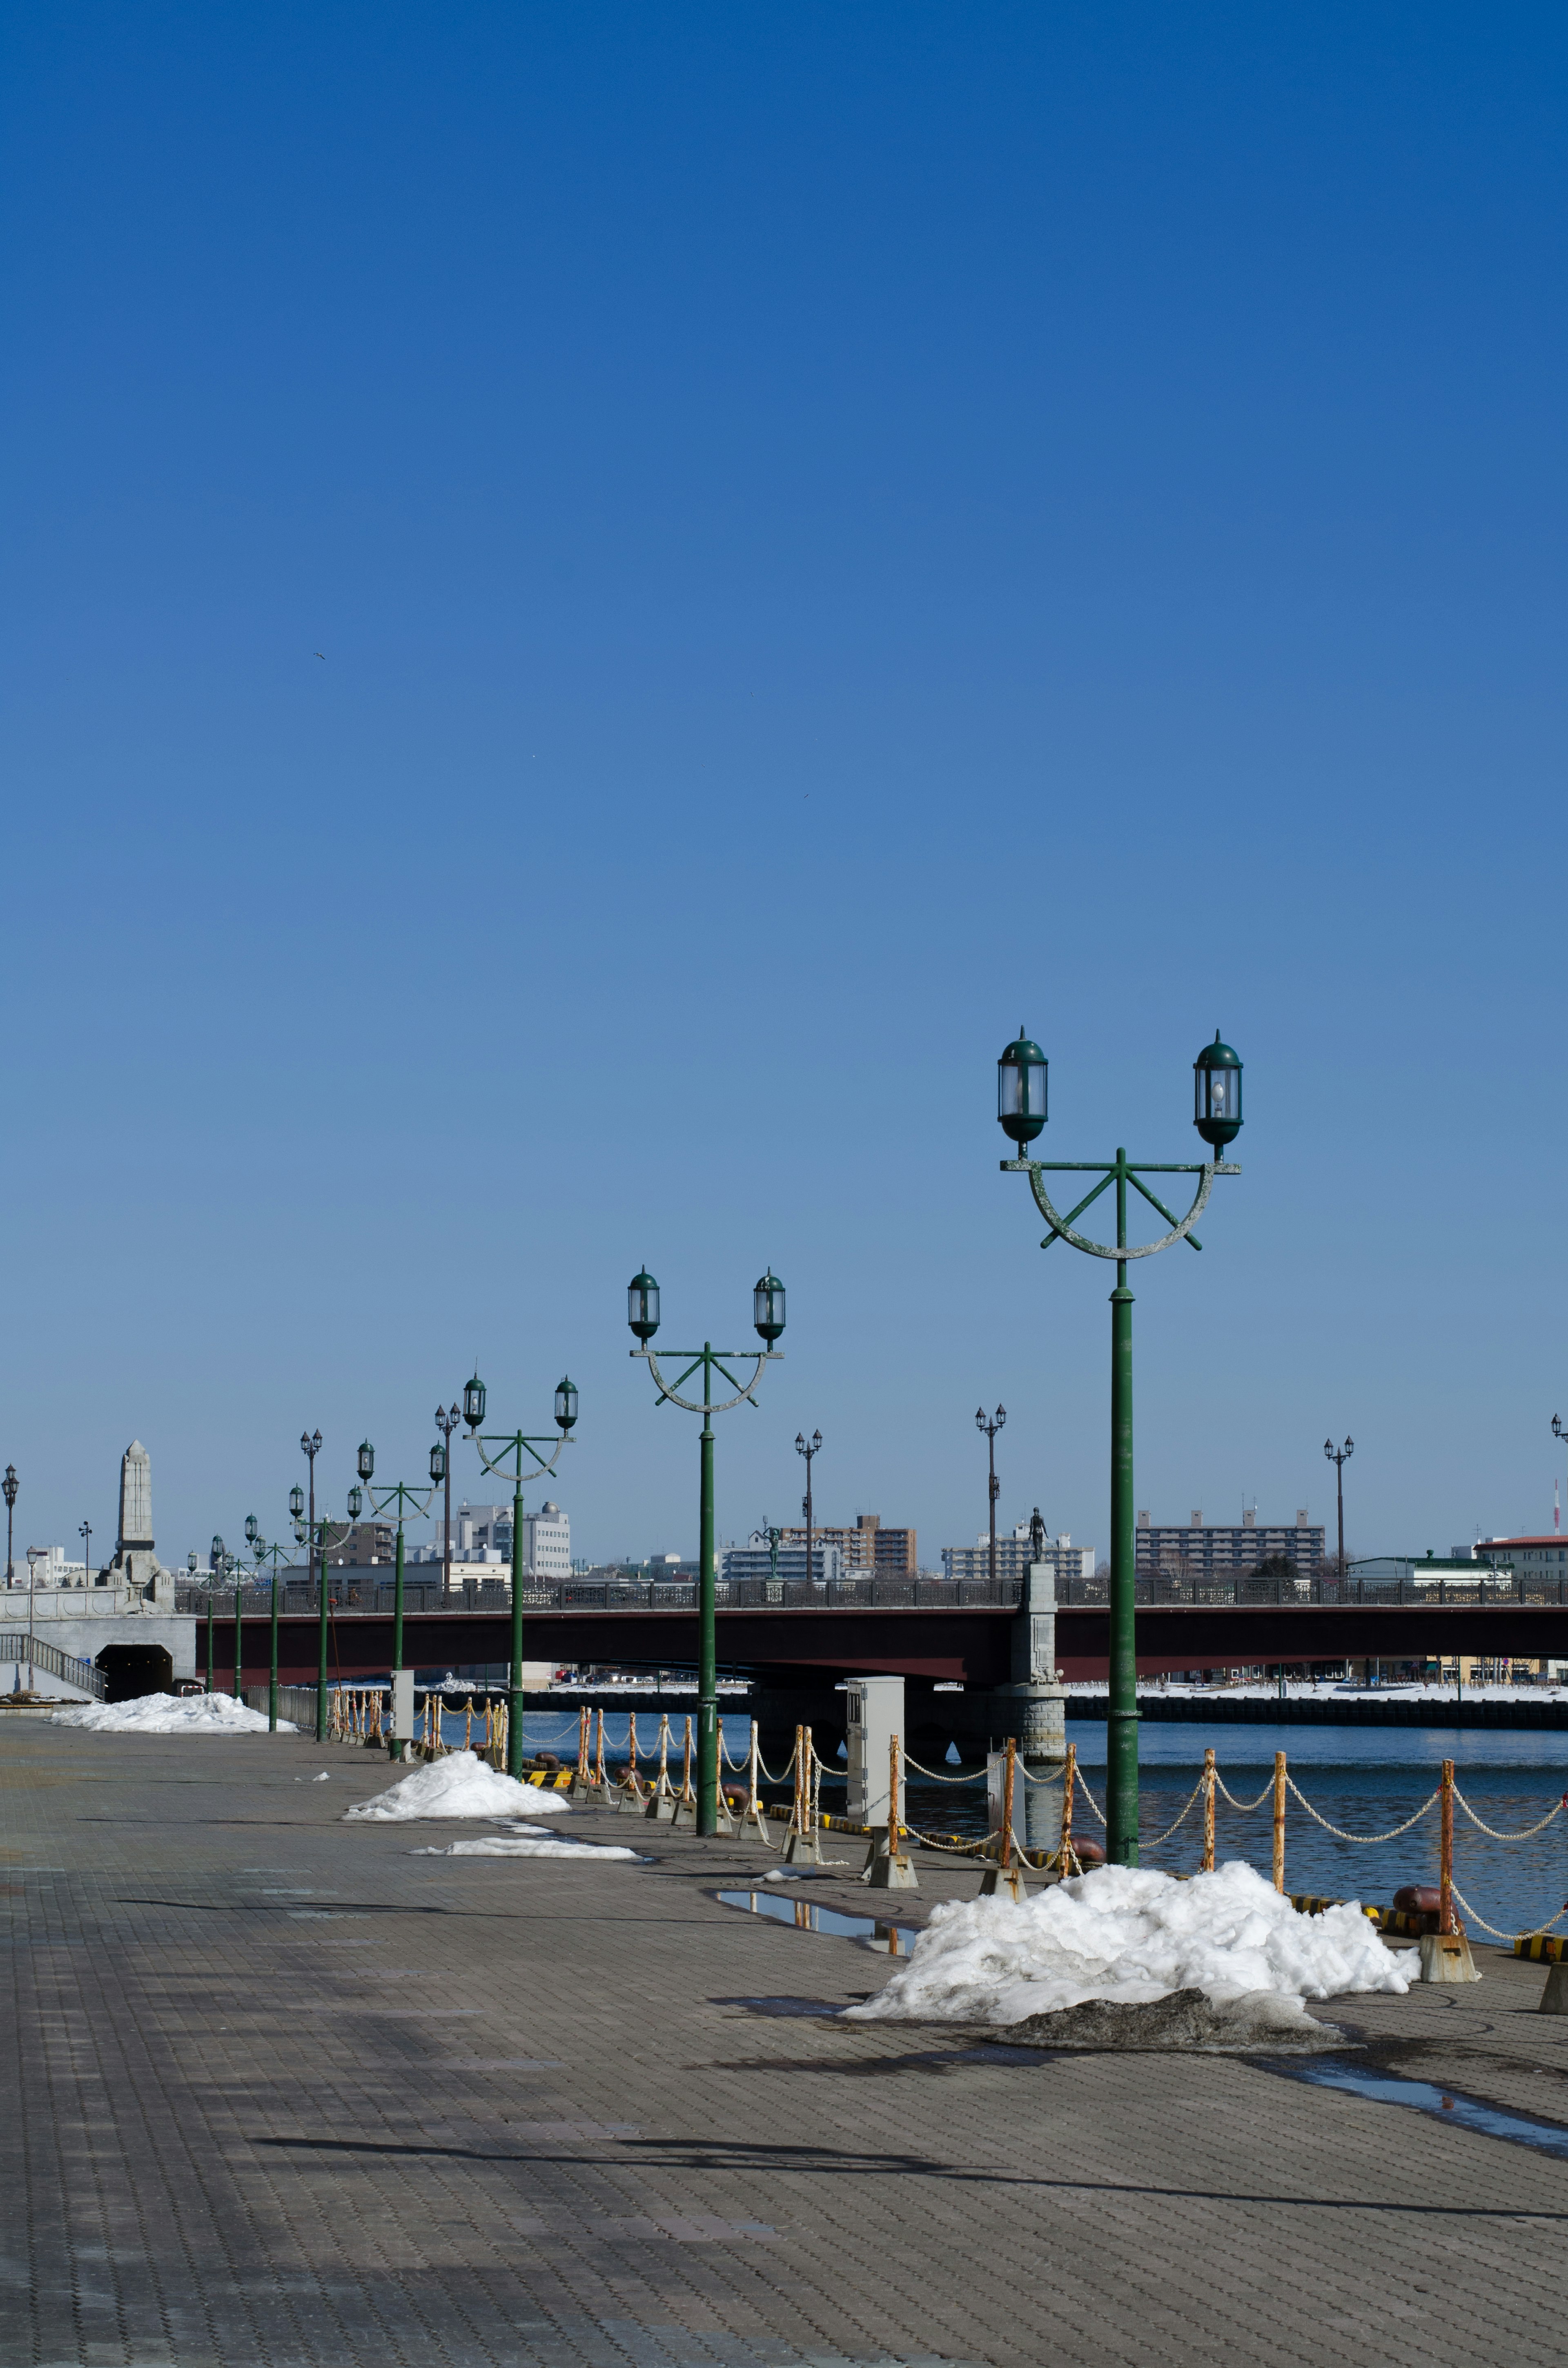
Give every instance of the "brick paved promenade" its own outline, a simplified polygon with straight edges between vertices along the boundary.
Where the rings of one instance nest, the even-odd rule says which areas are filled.
[[[1307,2087],[1240,2059],[1153,2056],[1026,2057],[931,2028],[841,2026],[808,2010],[881,1987],[885,1957],[721,1907],[712,1888],[768,1863],[756,1846],[699,1841],[599,1812],[562,1821],[588,1838],[645,1840],[647,1867],[414,1856],[469,1827],[344,1827],[344,1808],[392,1780],[371,1754],[295,1740],[98,1737],[7,1718],[0,1724],[12,2000],[4,2182],[6,2367],[203,2368],[375,2362],[392,2368],[838,2362],[1129,2363],[1553,2362],[1562,2349],[1568,2249],[1568,2164],[1416,2114]],[[1350,2004],[1341,2019],[1401,2049],[1403,2069],[1568,2123],[1568,2020],[1534,2016],[1543,1974],[1488,1953],[1479,1987]],[[831,1872],[812,1895],[864,1911],[868,1896]],[[974,1882],[921,1863],[923,1903]]]

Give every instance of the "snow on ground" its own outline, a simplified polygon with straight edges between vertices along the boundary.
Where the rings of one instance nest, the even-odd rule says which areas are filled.
[[[447,1846],[426,1846],[410,1854],[495,1857],[571,1858],[644,1862],[641,1854],[626,1847],[589,1844],[550,1835],[546,1827],[517,1825],[494,1835],[465,1838]]]
[[[346,1814],[348,1820],[403,1821],[456,1817],[488,1818],[564,1815],[571,1805],[563,1794],[524,1784],[492,1768],[475,1753],[452,1752],[425,1765],[386,1791],[350,1807]]]
[[[119,1703],[88,1703],[53,1712],[51,1723],[99,1732],[159,1734],[267,1732],[268,1716],[223,1693],[179,1698],[159,1693]],[[298,1733],[294,1724],[278,1719],[278,1733]]]
[[[1185,1882],[1153,1871],[1108,1866],[1039,1892],[1021,1908],[1002,1898],[944,1903],[936,1907],[909,1959],[877,1997],[846,2011],[855,2019],[956,2020],[1004,2025],[1097,1998],[1135,2005],[1180,1988],[1198,1987],[1216,2002],[1266,1990],[1289,1999],[1368,1990],[1403,1993],[1410,1985],[1403,1958],[1385,1949],[1375,1929],[1352,1902],[1311,1917],[1300,1914],[1256,1871],[1239,1860]]]

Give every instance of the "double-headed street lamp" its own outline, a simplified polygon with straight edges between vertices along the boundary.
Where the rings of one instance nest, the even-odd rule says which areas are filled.
[[[210,1696],[214,1691],[214,1601],[217,1587],[227,1575],[231,1560],[221,1533],[214,1533],[210,1551],[207,1593],[207,1692]],[[237,1634],[235,1651],[237,1661],[239,1650]],[[193,1560],[188,1566],[195,1568]]]
[[[279,1625],[278,1565],[291,1560],[289,1548],[277,1542],[268,1542],[261,1537],[256,1516],[252,1514],[246,1518],[245,1534],[252,1548],[259,1579],[262,1565],[268,1561],[272,1564],[269,1631],[268,1732],[277,1731],[278,1708],[278,1653]]]
[[[994,1417],[988,1419],[983,1407],[977,1409],[975,1419],[977,1427],[987,1439],[988,1455],[989,1556],[988,1569],[990,1587],[994,1601],[997,1582],[996,1554],[996,1508],[999,1487],[994,1461],[994,1439],[1006,1421],[1006,1408],[998,1404]]]
[[[746,1400],[756,1406],[755,1393],[764,1362],[783,1360],[773,1345],[785,1327],[785,1288],[769,1269],[754,1288],[754,1327],[766,1343],[763,1352],[715,1350],[706,1342],[701,1349],[673,1352],[690,1360],[671,1383],[665,1381],[654,1351],[648,1346],[660,1324],[659,1286],[648,1271],[640,1271],[629,1287],[629,1325],[642,1345],[630,1353],[647,1361],[659,1394],[655,1404],[671,1403],[701,1414],[699,1585],[699,1749],[697,1831],[710,1836],[718,1832],[719,1742],[715,1606],[712,1416]],[[703,1399],[695,1401],[679,1395],[681,1386],[699,1367],[703,1374]],[[755,1370],[744,1383],[727,1364],[755,1356]],[[715,1372],[736,1393],[723,1401],[713,1400]]]
[[[808,1441],[801,1433],[798,1433],[795,1444],[798,1453],[806,1460],[806,1486],[802,1505],[805,1525],[805,1554],[804,1575],[807,1585],[811,1585],[813,1577],[812,1564],[813,1497],[812,1490],[812,1463],[824,1445],[819,1429]]]
[[[1186,1239],[1195,1250],[1202,1247],[1190,1230],[1207,1204],[1216,1176],[1240,1174],[1240,1167],[1215,1157],[1202,1164],[1131,1163],[1119,1146],[1113,1163],[1045,1163],[1020,1156],[1000,1163],[1004,1171],[1028,1175],[1038,1208],[1051,1228],[1042,1248],[1060,1238],[1085,1254],[1117,1261],[1117,1284],[1112,1295],[1109,1666],[1108,1749],[1107,1849],[1110,1861],[1135,1866],[1139,1859],[1138,1755],[1135,1635],[1135,1526],[1132,1440],[1131,1294],[1127,1286],[1127,1264]],[[1023,1153],[1047,1122],[1047,1061],[1042,1050],[1021,1031],[998,1060],[998,1121]],[[1216,1153],[1233,1140],[1242,1126],[1241,1060],[1216,1034],[1195,1061],[1195,1128]],[[1064,1216],[1056,1212],[1040,1180],[1046,1172],[1096,1173],[1101,1180]],[[1116,1189],[1116,1241],[1102,1245],[1073,1230],[1076,1220],[1113,1182]],[[1171,1230],[1150,1243],[1130,1247],[1127,1240],[1127,1197],[1129,1184],[1165,1219]],[[1186,1217],[1176,1217],[1142,1179],[1148,1174],[1194,1174],[1200,1179]]]
[[[13,1550],[13,1513],[18,1489],[17,1476],[14,1465],[7,1464],[2,1486],[7,1515],[7,1550],[6,1585],[11,1586],[14,1577]]]
[[[1331,1438],[1324,1444],[1324,1454],[1336,1466],[1337,1543],[1338,1548],[1337,1569],[1339,1579],[1344,1580],[1346,1566],[1343,1497],[1343,1465],[1354,1453],[1354,1440],[1347,1435],[1342,1447],[1336,1449]]]
[[[301,1448],[311,1456],[311,1486],[308,1515],[305,1495],[297,1485],[290,1491],[289,1505],[295,1540],[307,1549],[307,1585],[312,1565],[319,1554],[318,1638],[318,1671],[315,1740],[326,1741],[329,1625],[331,1605],[327,1579],[327,1556],[333,1545],[349,1534],[362,1509],[362,1497],[358,1486],[350,1488],[347,1497],[348,1522],[338,1522],[324,1511],[319,1522],[314,1517],[313,1461],[321,1443],[319,1431],[312,1441],[302,1438]]]
[[[451,1482],[449,1443],[451,1434],[460,1425],[461,1417],[459,1406],[455,1402],[448,1411],[438,1405],[433,1419],[443,1437],[432,1448],[430,1457],[430,1474],[433,1481],[445,1484],[443,1539],[443,1605],[449,1596],[451,1562],[450,1541],[451,1519]]]
[[[554,1393],[553,1416],[560,1436],[552,1440],[549,1435],[483,1433],[487,1392],[476,1371],[463,1393],[463,1417],[484,1472],[513,1482],[511,1591],[511,1656],[509,1672],[506,1752],[506,1773],[520,1778],[524,1763],[523,1610],[525,1545],[523,1486],[525,1479],[551,1474],[578,1418],[578,1393],[568,1377],[563,1376]],[[552,1451],[547,1459],[538,1451],[548,1444]],[[431,1450],[433,1469],[437,1449]]]
[[[436,1493],[435,1484],[424,1488],[402,1482],[386,1485],[378,1490],[373,1485],[374,1449],[367,1438],[358,1450],[358,1469],[374,1517],[381,1518],[395,1504],[397,1516],[394,1581],[392,1673],[403,1668],[404,1523],[410,1508],[417,1520],[424,1520]],[[393,1736],[390,1755],[395,1761],[405,1758],[405,1740]]]

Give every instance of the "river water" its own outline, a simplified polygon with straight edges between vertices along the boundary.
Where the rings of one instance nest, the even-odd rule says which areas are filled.
[[[1550,1922],[1568,1903],[1568,1733],[1403,1727],[1262,1725],[1207,1730],[1200,1723],[1151,1722],[1140,1729],[1142,1862],[1176,1873],[1195,1870],[1201,1853],[1201,1804],[1196,1802],[1177,1833],[1163,1844],[1149,1846],[1176,1818],[1199,1779],[1206,1743],[1214,1742],[1221,1778],[1239,1801],[1259,1804],[1243,1815],[1220,1797],[1217,1813],[1217,1857],[1245,1859],[1267,1873],[1271,1866],[1273,1754],[1285,1750],[1290,1775],[1319,1816],[1353,1835],[1377,1834],[1405,1822],[1437,1789],[1441,1760],[1454,1759],[1459,1792],[1485,1826],[1512,1834],[1559,1810],[1541,1833],[1527,1841],[1495,1841],[1456,1807],[1455,1883],[1479,1918],[1511,1935]],[[1286,1880],[1289,1890],[1388,1904],[1403,1884],[1437,1881],[1439,1814],[1434,1803],[1413,1829],[1391,1841],[1359,1845],[1335,1839],[1292,1797],[1287,1814]],[[987,1827],[983,1772],[950,1767],[941,1772],[958,1782],[911,1780],[910,1823],[918,1831],[979,1837]],[[1103,1720],[1073,1720],[1068,1728],[1088,1789],[1104,1806],[1107,1730]],[[524,1727],[528,1748],[575,1754],[577,1716],[530,1713]],[[722,1725],[729,1755],[743,1762],[749,1742],[749,1718],[726,1714]],[[629,1722],[624,1713],[606,1716],[606,1754],[624,1759]],[[1074,1825],[1080,1837],[1098,1835],[1099,1824],[1080,1793]],[[842,1776],[823,1779],[823,1807],[842,1808]],[[657,1732],[657,1715],[639,1713],[640,1755]],[[447,1740],[461,1742],[461,1722],[447,1719]],[[671,1719],[678,1737],[685,1719]]]

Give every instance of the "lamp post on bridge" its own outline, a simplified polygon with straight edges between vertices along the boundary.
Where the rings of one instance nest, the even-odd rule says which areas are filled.
[[[807,1586],[812,1583],[812,1541],[813,1520],[812,1463],[824,1445],[820,1429],[815,1431],[809,1441],[799,1432],[795,1443],[798,1453],[804,1457],[806,1463],[806,1488],[802,1505],[805,1525],[805,1554],[804,1576]]]
[[[17,1476],[14,1465],[7,1464],[2,1487],[7,1513],[7,1553],[6,1582],[8,1588],[13,1582],[14,1575],[13,1548],[13,1513],[18,1489]]]
[[[1341,1448],[1336,1449],[1331,1438],[1325,1441],[1324,1451],[1326,1458],[1335,1463],[1336,1472],[1337,1541],[1337,1575],[1342,1583],[1346,1575],[1346,1563],[1343,1499],[1343,1465],[1354,1453],[1354,1440],[1347,1435]]]
[[[1127,1286],[1127,1264],[1186,1238],[1196,1251],[1202,1247],[1190,1230],[1206,1205],[1216,1177],[1242,1172],[1216,1156],[1201,1164],[1131,1162],[1120,1146],[1112,1163],[1039,1162],[1023,1156],[1001,1162],[1002,1170],[1028,1175],[1036,1204],[1051,1229],[1040,1247],[1061,1239],[1088,1255],[1117,1261],[1117,1284],[1112,1295],[1109,1666],[1108,1742],[1107,1850],[1109,1861],[1136,1866],[1139,1859],[1138,1768],[1135,1631],[1135,1531],[1132,1440],[1131,1294]],[[998,1059],[998,1121],[1023,1155],[1048,1121],[1047,1062],[1043,1052],[1021,1030]],[[1234,1139],[1242,1125],[1241,1060],[1216,1034],[1195,1061],[1195,1128],[1216,1153]],[[1116,1241],[1103,1245],[1074,1231],[1076,1219],[1113,1183],[1116,1190]],[[1133,1246],[1127,1241],[1127,1196],[1130,1184],[1172,1228],[1152,1243]],[[1093,1173],[1101,1178],[1064,1217],[1054,1209],[1041,1181],[1044,1173]],[[1177,1218],[1142,1179],[1148,1174],[1193,1174],[1199,1178],[1187,1216]]]
[[[706,1341],[701,1349],[673,1352],[689,1360],[672,1383],[666,1383],[650,1343],[660,1324],[659,1286],[644,1269],[629,1285],[629,1325],[641,1344],[631,1355],[646,1360],[658,1392],[656,1406],[667,1402],[701,1414],[699,1580],[698,1833],[710,1836],[718,1832],[719,1745],[715,1605],[712,1416],[745,1400],[756,1406],[755,1393],[765,1362],[783,1360],[772,1345],[785,1329],[785,1289],[769,1269],[754,1287],[754,1327],[766,1343],[763,1351],[716,1351]],[[704,1397],[698,1402],[680,1395],[681,1387],[700,1367]],[[730,1371],[728,1362],[755,1357],[755,1369],[744,1383]],[[721,1402],[712,1397],[715,1372],[735,1394]]]
[[[404,1560],[404,1522],[409,1508],[418,1520],[426,1518],[436,1493],[435,1484],[424,1488],[402,1482],[385,1485],[379,1490],[373,1486],[374,1451],[367,1438],[358,1450],[358,1469],[374,1517],[381,1518],[395,1504],[397,1514],[394,1583],[392,1671],[396,1673],[403,1668]],[[393,1736],[390,1748],[392,1759],[401,1761],[405,1756],[404,1739]]]
[[[482,1431],[488,1394],[476,1371],[463,1393],[463,1417],[485,1474],[513,1481],[511,1594],[511,1643],[506,1745],[506,1772],[515,1778],[521,1776],[524,1760],[525,1695],[523,1683],[524,1479],[551,1474],[578,1418],[578,1392],[566,1375],[555,1390],[552,1412],[560,1435],[552,1443],[549,1434],[492,1434]],[[544,1445],[553,1446],[548,1459],[538,1452]]]
[[[988,1573],[991,1594],[994,1601],[997,1580],[996,1554],[996,1504],[1000,1489],[994,1462],[994,1439],[1007,1419],[1005,1407],[998,1404],[994,1417],[988,1420],[983,1408],[977,1409],[975,1419],[978,1428],[987,1438],[988,1460],[989,1552]]]

